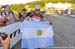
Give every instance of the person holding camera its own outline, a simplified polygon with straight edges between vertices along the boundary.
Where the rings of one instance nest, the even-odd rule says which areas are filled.
[[[3,47],[3,49],[9,49],[10,43],[10,36],[11,35],[7,34],[7,37],[4,41],[3,39],[0,35],[0,43]]]

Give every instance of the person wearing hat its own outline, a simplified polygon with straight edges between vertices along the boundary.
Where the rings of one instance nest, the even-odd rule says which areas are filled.
[[[49,21],[45,18],[43,16],[40,10],[40,6],[38,5],[35,6],[35,11],[34,12],[30,11],[32,12],[28,13],[27,17],[28,15],[29,19],[36,21],[43,21],[47,22]]]

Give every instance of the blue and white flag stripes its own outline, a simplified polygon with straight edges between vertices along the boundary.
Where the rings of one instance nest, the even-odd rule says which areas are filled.
[[[40,22],[32,21],[25,21],[20,24],[20,28],[22,33],[22,40],[21,45],[22,43],[21,47],[23,48],[27,48],[32,49],[42,47],[54,46],[53,35],[53,30],[52,25],[48,24],[49,23],[38,21]]]

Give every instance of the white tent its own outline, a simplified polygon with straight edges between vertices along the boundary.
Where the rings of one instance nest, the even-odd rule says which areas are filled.
[[[71,4],[69,3],[65,3],[64,6],[66,8],[71,8]]]
[[[9,5],[14,4],[25,3],[36,1],[37,0],[0,0],[0,5]]]
[[[46,4],[46,7],[53,7],[53,3],[52,2],[48,2],[50,3]]]
[[[54,5],[54,8],[64,8],[62,3],[58,3]]]
[[[69,3],[55,3],[57,4],[53,3],[49,2],[51,3],[46,4],[46,9],[50,8],[54,7],[52,8],[59,9],[63,9],[63,10],[67,9],[71,7],[71,4]]]

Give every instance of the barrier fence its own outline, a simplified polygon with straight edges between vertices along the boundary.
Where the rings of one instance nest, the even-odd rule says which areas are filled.
[[[0,32],[5,32],[10,34],[11,41],[10,44],[10,49],[18,42],[21,40],[21,33],[19,27],[20,22],[18,22],[13,24],[0,28]],[[3,49],[1,45],[0,48],[1,49]]]

